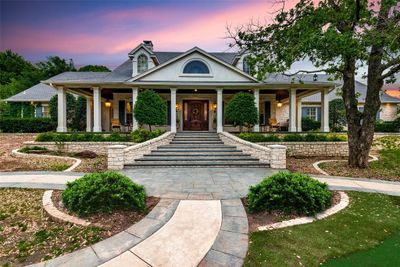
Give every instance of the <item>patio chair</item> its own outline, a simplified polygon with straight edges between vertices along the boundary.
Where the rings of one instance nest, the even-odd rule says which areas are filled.
[[[111,121],[112,127],[112,131],[116,130],[121,131],[121,125],[119,119],[112,119],[112,123]]]
[[[268,123],[271,128],[273,132],[278,131],[279,131],[281,126],[280,127],[280,123],[279,123],[276,118],[269,118],[268,121]]]

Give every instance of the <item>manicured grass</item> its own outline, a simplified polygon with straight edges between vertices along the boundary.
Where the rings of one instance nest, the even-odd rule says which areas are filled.
[[[349,168],[346,162],[328,162],[320,164],[321,168],[331,175],[339,176],[371,178],[398,181],[400,180],[400,148],[394,149],[384,149],[379,151],[379,160],[370,163],[368,169],[363,169]]]
[[[383,243],[372,249],[367,251],[363,251],[356,253],[350,255],[346,257],[329,261],[322,266],[331,267],[339,267],[370,266],[400,266],[400,231],[398,233],[384,241]]]
[[[400,197],[396,197],[377,194],[354,192],[348,192],[351,200],[349,207],[339,213],[324,220],[309,224],[286,228],[278,230],[252,233],[250,237],[249,251],[245,261],[245,266],[317,266],[330,259],[342,257],[350,254],[356,252],[370,249],[378,245],[384,240],[400,231]]]

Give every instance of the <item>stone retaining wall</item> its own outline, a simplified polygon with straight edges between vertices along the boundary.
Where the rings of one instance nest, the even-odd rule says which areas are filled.
[[[23,147],[30,147],[37,146],[44,147],[50,150],[56,150],[54,151],[60,150],[64,152],[71,153],[79,152],[87,150],[95,152],[97,154],[107,155],[108,151],[108,147],[111,145],[120,145],[131,146],[137,144],[133,142],[62,142],[58,143],[54,142],[43,142],[29,141],[23,143]]]
[[[132,146],[126,147],[126,145],[113,145],[108,147],[108,169],[113,170],[118,170],[123,169],[124,165],[127,164],[133,163],[136,159],[140,158],[145,154],[155,149],[159,146],[169,144],[176,134],[171,132],[167,132],[162,135],[142,143],[137,144]]]
[[[271,145],[283,145],[287,147],[287,155],[290,156],[348,156],[348,142],[262,142],[256,144],[267,147]]]
[[[273,144],[266,146],[264,146],[244,140],[238,137],[227,132],[223,132],[219,134],[219,135],[224,144],[234,146],[241,150],[245,153],[250,155],[260,160],[260,162],[270,164],[270,168],[285,169],[286,167],[286,147],[282,145],[278,144]]]

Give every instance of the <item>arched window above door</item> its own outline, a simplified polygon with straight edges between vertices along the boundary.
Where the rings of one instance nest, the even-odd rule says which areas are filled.
[[[210,74],[210,71],[208,67],[205,63],[200,60],[192,60],[186,64],[183,70],[183,74]]]

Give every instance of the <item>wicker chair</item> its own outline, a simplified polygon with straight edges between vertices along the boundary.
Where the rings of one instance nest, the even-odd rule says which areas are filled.
[[[281,131],[280,130],[281,127],[279,122],[277,122],[276,118],[269,118],[268,121],[268,123],[271,128],[273,132],[277,131]]]

